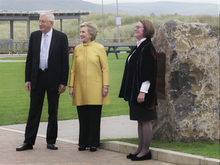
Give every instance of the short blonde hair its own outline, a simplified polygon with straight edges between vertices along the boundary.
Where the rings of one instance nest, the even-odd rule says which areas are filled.
[[[87,27],[88,31],[91,36],[91,41],[95,40],[98,32],[98,28],[96,24],[94,22],[90,21],[89,22],[85,22],[80,25],[80,28],[85,27]]]
[[[139,21],[143,24],[144,30],[144,34],[145,38],[153,38],[153,36],[155,32],[155,30],[154,26],[152,22],[146,19],[143,19]]]

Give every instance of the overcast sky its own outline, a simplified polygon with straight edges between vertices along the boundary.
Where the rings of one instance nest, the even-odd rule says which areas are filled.
[[[119,3],[135,3],[133,2],[137,3],[152,2],[165,1],[180,2],[195,3],[209,3],[220,4],[220,0],[86,0],[82,0],[85,1],[98,4],[102,4],[102,1],[103,1],[103,4],[114,3],[118,2]]]

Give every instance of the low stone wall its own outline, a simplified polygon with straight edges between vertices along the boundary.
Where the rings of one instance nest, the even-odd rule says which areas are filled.
[[[159,119],[153,122],[153,126],[154,134],[153,139],[167,140],[172,141],[181,141],[185,142],[201,140],[208,140],[215,141],[220,140],[219,134],[220,126],[219,100],[220,93],[219,89],[220,85],[220,70],[219,72],[220,64],[220,46],[218,36],[212,29],[211,25],[207,24],[193,23],[184,23],[177,20],[171,20],[158,26],[154,37],[152,41],[158,53],[161,52],[166,54],[165,94],[166,100],[159,100],[157,112]]]

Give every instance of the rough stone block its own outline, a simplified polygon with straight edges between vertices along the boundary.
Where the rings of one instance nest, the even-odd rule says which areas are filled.
[[[165,100],[159,100],[157,112],[159,119],[153,122],[153,126],[154,134],[153,139],[175,141],[189,142],[201,140],[210,141],[219,141],[220,119],[219,107],[220,95],[219,85],[220,79],[219,67],[220,53],[220,48],[219,39],[217,35],[209,24],[191,23],[184,23],[177,20],[171,20],[161,24],[157,27],[155,35],[152,41],[158,53],[159,52],[166,53],[165,95]]]

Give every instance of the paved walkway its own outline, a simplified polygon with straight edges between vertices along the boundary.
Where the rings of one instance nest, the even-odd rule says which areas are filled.
[[[129,116],[125,115],[124,116],[120,116],[106,117],[101,118],[101,133],[100,138],[103,139],[124,138],[130,138],[137,137],[137,123],[138,122],[129,120]],[[62,140],[64,139],[70,141],[75,144],[79,143],[78,142],[79,128],[79,124],[78,119],[76,120],[70,120],[58,121],[58,138]],[[8,130],[16,130],[17,132],[24,133],[26,124],[17,124],[19,125],[15,125],[1,126],[1,128],[4,128]],[[45,135],[47,127],[47,122],[41,122],[39,128],[38,132],[38,136],[42,137],[46,137]]]
[[[57,151],[53,151],[46,148],[45,134],[47,122],[42,122],[40,125],[38,133],[39,133],[33,150],[24,151],[18,152],[14,149],[19,146],[24,140],[24,136],[25,124],[12,125],[0,127],[0,143],[1,141],[0,150],[1,151],[0,158],[0,165],[31,165],[35,164],[40,165],[106,165],[140,165],[144,164],[153,165],[170,165],[172,164],[159,161],[153,160],[138,162],[134,162],[125,158],[127,153],[122,153],[101,149],[93,153],[88,150],[79,152],[77,143],[78,141],[78,120],[67,120],[65,121],[59,121],[59,127],[57,144],[59,148]],[[125,115],[126,116],[103,117],[101,121],[101,139],[114,138],[137,137],[137,125],[135,121],[130,121],[129,116]]]
[[[14,57],[24,57],[28,55],[26,54],[0,54],[0,58]]]

